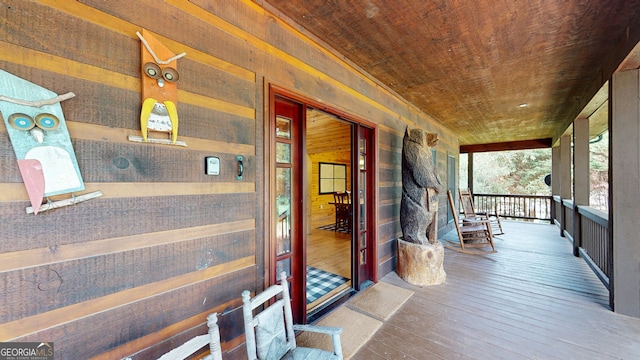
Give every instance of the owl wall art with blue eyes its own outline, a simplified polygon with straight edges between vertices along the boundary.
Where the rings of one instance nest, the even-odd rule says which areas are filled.
[[[49,90],[4,71],[0,70],[0,114],[14,149],[19,169],[35,214],[37,213],[46,197],[84,190],[84,184],[66,125],[60,102],[73,97],[74,93],[68,93],[60,96]]]

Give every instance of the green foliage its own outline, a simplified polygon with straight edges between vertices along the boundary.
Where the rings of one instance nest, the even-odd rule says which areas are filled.
[[[606,212],[608,211],[608,173],[609,141],[609,135],[607,130],[598,141],[592,141],[589,146],[590,152],[590,206],[591,206]]]
[[[544,177],[551,172],[551,149],[537,149],[533,150],[507,151],[502,152],[480,153],[474,154],[474,193],[500,194],[550,195],[550,187],[544,183]],[[461,157],[460,177],[466,179],[468,161],[467,157]]]
[[[474,172],[474,180],[473,189],[475,193],[494,194],[551,195],[551,188],[544,183],[544,177],[551,173],[552,149],[529,150],[494,152],[473,154]],[[590,142],[590,206],[597,208],[604,211],[608,211],[608,168],[609,146],[608,131],[600,137]],[[469,187],[467,183],[468,154],[460,154],[460,189]]]

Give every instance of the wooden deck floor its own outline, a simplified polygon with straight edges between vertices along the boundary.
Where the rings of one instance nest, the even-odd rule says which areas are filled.
[[[559,235],[558,229],[552,225],[506,222],[505,234],[496,239],[497,253],[488,255],[468,255],[445,248],[445,269],[447,276],[445,284],[428,287],[413,286],[405,282],[394,273],[389,274],[381,280],[416,292],[380,329],[369,342],[360,349],[353,358],[370,360],[383,359],[640,359],[640,320],[611,312],[608,303],[608,292],[582,259],[573,257],[570,243]],[[448,233],[443,238],[455,239],[455,233]]]

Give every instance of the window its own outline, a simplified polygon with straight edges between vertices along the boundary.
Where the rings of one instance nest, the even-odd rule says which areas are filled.
[[[319,162],[319,194],[329,194],[335,192],[339,192],[346,191],[346,164],[341,164],[327,163]]]

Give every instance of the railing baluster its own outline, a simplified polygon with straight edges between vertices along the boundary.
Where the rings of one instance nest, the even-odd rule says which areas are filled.
[[[552,222],[553,220],[551,215],[554,204],[553,197],[542,195],[524,195],[502,194],[474,194],[474,201],[478,211],[495,212],[501,216],[507,218],[546,221]]]
[[[585,206],[578,206],[577,210],[581,220],[583,232],[582,237],[582,246],[580,250],[582,256],[591,267],[604,284],[608,287],[609,283],[612,256],[610,246],[608,227],[608,214],[596,209]]]

